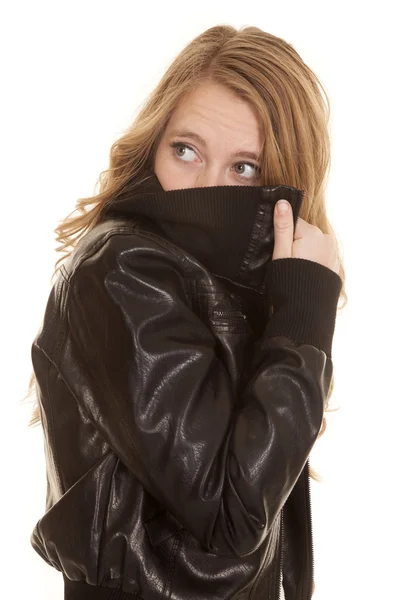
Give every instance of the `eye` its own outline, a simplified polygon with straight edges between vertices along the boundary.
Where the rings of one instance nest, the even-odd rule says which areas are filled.
[[[252,168],[255,174],[254,176],[257,178],[259,177],[261,173],[261,169],[252,163],[242,162],[244,163],[236,163],[235,167],[236,166],[240,165],[241,166],[247,166]],[[248,177],[244,177],[241,173],[238,173],[240,177],[242,177],[246,179],[248,179],[252,176]]]
[[[239,165],[242,166],[247,166],[253,169],[253,175],[247,176],[243,175],[236,171],[236,174],[242,179],[247,180],[253,178],[258,179],[261,174],[261,169],[256,165],[252,163],[246,162],[239,162],[234,165],[234,168]],[[175,150],[177,148],[188,150],[195,153],[194,149],[184,143],[180,142],[173,142],[169,145],[174,149],[174,156],[177,156]],[[185,162],[190,162],[189,160],[185,160],[181,154],[178,158],[183,158]]]
[[[179,142],[173,142],[169,145],[174,149],[179,148],[184,148],[194,152],[194,150],[187,145],[183,143]],[[176,155],[175,151],[174,154]],[[179,157],[182,158],[182,156]]]

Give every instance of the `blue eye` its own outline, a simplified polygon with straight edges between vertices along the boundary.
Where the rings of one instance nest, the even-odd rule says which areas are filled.
[[[246,165],[250,167],[254,170],[256,180],[260,176],[261,170],[258,166],[252,163],[246,162],[240,162],[235,164],[235,166],[240,165]],[[195,150],[189,146],[185,143],[179,142],[173,142],[169,145],[175,150],[177,148],[184,148],[191,151],[195,153]],[[243,175],[237,172],[235,173],[241,178],[247,180],[251,178]],[[185,157],[181,156],[178,156],[174,150],[174,156],[179,159]],[[191,162],[185,160],[183,162]]]

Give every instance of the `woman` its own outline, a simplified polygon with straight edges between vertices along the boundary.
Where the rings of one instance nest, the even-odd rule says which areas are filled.
[[[31,347],[38,404],[31,424],[42,422],[46,441],[47,485],[46,511],[33,530],[30,542],[42,558],[63,573],[66,599],[184,599],[311,598],[314,588],[308,456],[317,438],[325,431],[325,412],[333,387],[332,345],[338,298],[345,295],[343,267],[324,204],[324,183],[329,163],[328,119],[315,76],[289,44],[255,27],[215,26],[193,40],[173,62],[130,129],[111,147],[110,167],[101,179],[99,194],[79,201],[80,215],[66,219],[57,229],[62,251],[71,244],[74,249],[55,272],[59,275],[51,291],[42,325]],[[287,212],[279,213],[280,199],[286,199]]]

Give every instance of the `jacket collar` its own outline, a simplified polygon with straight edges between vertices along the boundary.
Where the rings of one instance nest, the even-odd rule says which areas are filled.
[[[282,198],[288,200],[292,207],[295,226],[305,192],[288,185],[264,186],[246,186],[238,185],[188,188],[164,191],[156,175],[152,173],[144,183],[130,191],[121,192],[104,210],[102,218],[134,218],[140,216],[149,219],[158,226],[162,235],[191,255],[212,273],[241,285],[255,289],[261,292],[265,291],[265,264],[272,259],[274,240],[273,212],[276,202]]]

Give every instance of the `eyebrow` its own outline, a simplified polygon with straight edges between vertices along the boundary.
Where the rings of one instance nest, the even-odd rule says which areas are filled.
[[[170,132],[171,137],[172,136],[187,137],[191,137],[202,145],[207,146],[205,140],[198,134],[187,129],[178,129]],[[240,150],[233,153],[232,156],[235,157],[243,156],[244,157],[253,159],[257,161],[259,160],[259,155],[255,154],[255,153],[244,150]]]

